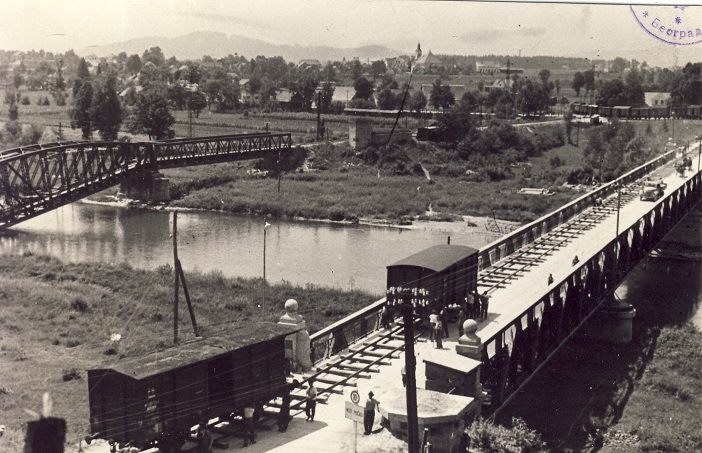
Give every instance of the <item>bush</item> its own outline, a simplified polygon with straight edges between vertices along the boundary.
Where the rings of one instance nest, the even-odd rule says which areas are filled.
[[[74,368],[69,368],[71,369],[65,369],[62,371],[63,377],[63,381],[67,382],[81,378],[81,375],[78,369]]]
[[[30,105],[30,102],[29,97],[25,95],[25,96],[22,97],[20,102],[22,106],[23,105]]]
[[[71,309],[77,312],[81,313],[85,313],[89,308],[88,303],[83,300],[80,298],[76,298],[71,304]]]
[[[470,447],[475,450],[484,453],[540,453],[549,451],[538,432],[529,429],[525,423],[520,418],[512,418],[512,428],[508,428],[483,420],[475,420],[466,431],[468,434],[471,442]]]
[[[552,156],[549,160],[549,162],[552,168],[556,168],[563,165],[565,163],[563,159],[556,155],[557,156]]]

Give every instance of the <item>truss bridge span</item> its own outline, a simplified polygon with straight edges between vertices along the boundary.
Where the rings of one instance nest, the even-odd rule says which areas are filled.
[[[66,142],[35,145],[0,151],[0,228],[5,228],[118,184],[131,175],[141,172],[155,171],[161,168],[169,168],[261,158],[271,153],[283,153],[292,150],[291,134],[255,133],[148,142]]]

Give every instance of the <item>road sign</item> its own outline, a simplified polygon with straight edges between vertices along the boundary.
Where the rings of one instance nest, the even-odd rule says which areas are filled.
[[[352,403],[357,404],[360,402],[360,396],[357,390],[353,390],[350,394],[350,399]]]
[[[364,418],[364,410],[362,406],[354,404],[350,402],[345,402],[345,416],[346,418],[356,422],[363,422]]]

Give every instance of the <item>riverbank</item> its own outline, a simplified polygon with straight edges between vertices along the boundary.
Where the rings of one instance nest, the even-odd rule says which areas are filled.
[[[172,340],[173,268],[164,265],[154,271],[102,264],[74,264],[43,256],[23,255],[0,261],[0,368],[2,375],[0,386],[0,423],[8,428],[0,443],[0,453],[15,453],[22,450],[26,422],[32,419],[24,410],[40,411],[42,393],[49,390],[54,400],[54,415],[66,419],[68,426],[67,443],[75,445],[88,431],[88,393],[85,369],[118,361],[122,354],[131,356],[169,346]],[[261,320],[276,322],[283,313],[283,302],[291,297],[300,301],[300,311],[311,333],[370,304],[377,297],[360,291],[343,291],[309,285],[303,287],[285,284],[267,286],[263,303],[263,283],[261,279],[225,278],[219,273],[185,272],[199,328],[203,336],[214,336],[218,331],[232,329]],[[185,341],[194,337],[181,295],[180,340]],[[119,343],[109,340],[114,333],[121,336]]]

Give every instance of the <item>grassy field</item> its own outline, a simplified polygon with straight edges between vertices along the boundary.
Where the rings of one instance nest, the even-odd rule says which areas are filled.
[[[67,264],[52,258],[27,255],[4,258],[0,263],[0,367],[2,374],[0,385],[0,422],[8,427],[0,444],[0,453],[15,453],[22,450],[24,424],[32,418],[23,410],[41,411],[41,393],[49,390],[54,400],[54,414],[68,420],[68,443],[73,445],[88,432],[88,393],[85,369],[118,361],[121,355],[104,355],[111,345],[110,334],[121,333],[124,342],[116,349],[130,356],[169,346],[172,340],[173,273],[169,266],[150,271],[98,264]],[[265,310],[258,307],[263,293],[262,280],[231,279],[215,272],[207,274],[190,273],[186,276],[198,323],[204,336],[213,336],[219,331],[261,320],[276,322],[283,313],[283,302],[291,297],[300,301],[300,311],[311,333],[371,303],[376,297],[360,292],[345,292],[312,286],[300,287],[284,284],[267,287]],[[185,340],[194,337],[181,293],[180,339]]]

